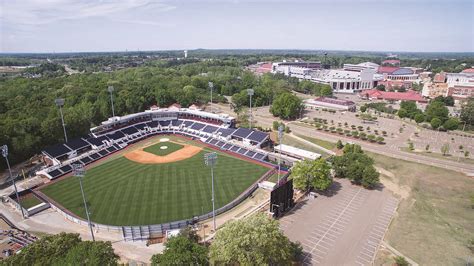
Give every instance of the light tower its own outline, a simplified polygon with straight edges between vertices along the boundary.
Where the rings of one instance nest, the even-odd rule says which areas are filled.
[[[281,163],[282,147],[283,129],[283,125],[279,125],[278,130],[278,137],[280,149],[279,155],[278,168],[278,184],[280,184],[280,179]]]
[[[110,94],[110,98],[111,102],[112,113],[113,117],[115,117],[114,106],[113,101],[113,97],[114,87],[112,86],[108,86],[108,88],[107,89]]]
[[[249,106],[250,110],[250,117],[249,122],[250,120],[250,129],[252,129],[252,122],[253,118],[252,113],[252,97],[254,94],[254,89],[247,89],[247,93],[250,98],[250,102]]]
[[[186,50],[184,50],[184,58],[186,59],[188,55],[188,51]]]
[[[212,112],[213,112],[212,109],[213,111],[212,107],[213,99],[213,86],[214,86],[213,82],[208,82],[208,85],[210,89],[210,95],[211,109],[210,107],[211,111]]]
[[[73,176],[79,177],[80,187],[83,199],[85,210],[91,235],[93,241],[95,241],[95,239],[93,231],[92,224],[90,220],[89,212],[83,188],[82,179],[85,175],[85,169],[83,164],[78,163],[74,163],[73,165],[72,163],[72,168]]]
[[[207,153],[204,155],[205,163],[206,165],[211,167],[211,173],[212,193],[212,198],[213,218],[213,228],[214,232],[216,231],[216,227],[215,210],[215,200],[214,181],[214,167],[217,162],[217,153],[215,152],[209,152],[211,153]]]
[[[59,107],[61,118],[63,129],[65,142],[68,142],[66,130],[65,125],[62,109],[63,105],[64,107],[65,100],[62,98],[58,98],[56,99],[55,100],[55,104]]]
[[[19,204],[23,219],[25,219],[25,215],[23,209],[23,208],[21,205],[19,196],[15,181],[12,175],[12,174],[8,158],[8,146],[6,145],[4,145],[0,147],[2,155],[5,158],[9,172],[9,175],[12,181],[13,186],[15,191],[16,197],[18,204]]]

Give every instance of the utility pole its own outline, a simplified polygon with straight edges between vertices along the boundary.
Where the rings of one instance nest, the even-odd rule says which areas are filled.
[[[280,184],[280,177],[281,165],[282,147],[283,129],[283,125],[280,125],[278,128],[278,135],[280,150],[279,154],[278,169],[278,184]]]
[[[250,98],[250,102],[249,106],[250,110],[250,119],[249,117],[250,125],[250,129],[252,129],[252,122],[253,118],[252,113],[252,97],[254,94],[254,89],[247,89],[247,93]]]
[[[208,82],[208,85],[210,89],[210,95],[211,109],[210,107],[211,111],[212,113],[213,111],[212,105],[213,101],[213,86],[214,86],[213,82]]]
[[[55,99],[55,104],[59,107],[61,118],[63,129],[65,142],[68,142],[66,130],[65,125],[64,118],[62,110],[62,108],[64,105],[65,100],[62,98],[59,98]]]
[[[90,231],[92,238],[93,241],[95,241],[92,225],[90,218],[90,214],[88,208],[85,195],[83,188],[82,178],[85,176],[86,171],[83,164],[77,163],[73,164],[72,163],[73,172],[73,176],[75,176],[79,178],[81,193],[82,193],[83,201]]]
[[[110,98],[111,102],[112,113],[113,117],[115,117],[114,106],[113,101],[113,97],[114,87],[112,86],[108,86],[108,88],[107,89],[110,94]]]
[[[19,204],[23,219],[25,219],[26,218],[22,207],[21,204],[18,192],[15,181],[12,175],[11,169],[8,158],[8,146],[6,145],[4,145],[0,147],[1,149],[2,156],[5,158],[9,172],[9,175],[12,181],[13,186],[15,191],[16,197],[18,204]]]
[[[212,198],[213,218],[213,228],[214,232],[216,231],[216,227],[215,208],[215,198],[214,179],[214,167],[217,162],[217,153],[215,152],[210,152],[212,153],[207,153],[204,155],[205,163],[206,165],[211,167],[211,172],[212,192]]]

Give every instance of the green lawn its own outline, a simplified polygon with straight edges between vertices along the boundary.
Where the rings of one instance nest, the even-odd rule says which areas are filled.
[[[331,150],[335,148],[336,147],[336,143],[323,140],[314,138],[301,135],[297,135],[297,136],[302,138],[313,143],[329,150]]]
[[[137,225],[156,224],[186,219],[208,212],[212,210],[210,169],[204,165],[204,153],[210,150],[204,150],[190,159],[167,164],[139,164],[122,157],[111,160],[88,170],[84,180],[84,188],[91,213],[91,218],[94,222],[112,225]],[[266,172],[268,168],[218,152],[218,160],[215,170],[216,208],[221,207],[234,199]],[[85,217],[78,178],[69,177],[63,180],[43,188],[42,192],[79,216]]]
[[[37,197],[32,194],[27,194],[29,195],[20,198],[21,206],[26,209],[28,209],[32,207],[42,203],[42,201],[37,198]]]
[[[160,156],[164,156],[174,152],[183,148],[183,145],[171,142],[162,142],[147,147],[142,150],[146,152],[147,152]],[[162,149],[161,147],[167,147],[166,149]]]

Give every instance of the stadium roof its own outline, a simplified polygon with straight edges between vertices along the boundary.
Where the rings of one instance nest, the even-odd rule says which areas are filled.
[[[58,145],[51,146],[44,149],[44,152],[48,154],[50,157],[55,158],[62,156],[72,151],[71,149],[62,144],[56,144]]]

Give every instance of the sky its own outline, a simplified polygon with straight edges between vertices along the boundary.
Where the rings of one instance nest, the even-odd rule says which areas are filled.
[[[474,52],[474,0],[312,0],[253,0],[210,0],[206,1],[194,0],[185,1],[163,0],[0,0],[0,52],[75,52],[177,50],[204,48],[209,49],[299,49],[322,50],[402,51],[417,52]]]

